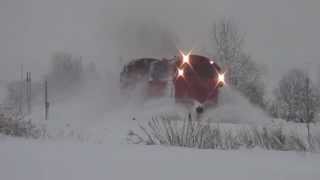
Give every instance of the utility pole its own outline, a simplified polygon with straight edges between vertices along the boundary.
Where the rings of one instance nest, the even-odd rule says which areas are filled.
[[[27,72],[26,85],[26,92],[27,104],[27,108],[28,114],[31,114],[31,72]]]
[[[22,114],[23,112],[23,107],[24,91],[24,79],[23,64],[21,64],[20,69],[20,80],[18,84],[19,97],[18,104],[18,110],[19,114]]]
[[[45,120],[48,120],[48,116],[50,103],[49,104],[48,97],[48,84],[46,79],[45,82]]]

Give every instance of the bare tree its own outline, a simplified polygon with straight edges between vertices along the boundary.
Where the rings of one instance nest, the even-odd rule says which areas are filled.
[[[279,117],[283,118],[289,121],[301,122],[306,123],[308,141],[310,145],[312,144],[311,139],[310,127],[310,123],[315,122],[315,115],[319,112],[320,100],[320,96],[319,89],[312,83],[310,78],[307,73],[301,70],[297,69],[290,70],[280,81],[279,86],[275,92],[276,101],[275,106]]]
[[[16,111],[21,112],[22,110],[21,105],[22,107],[22,103],[23,95],[21,92],[21,88],[24,82],[22,81],[13,81],[15,82],[11,82],[6,85],[7,91],[7,92],[6,96],[4,100],[4,104],[8,104],[12,106]]]
[[[217,60],[223,67],[227,72],[226,76],[229,84],[236,89],[241,92],[244,96],[248,98],[251,103],[256,104],[262,107],[264,106],[264,84],[262,80],[262,76],[261,69],[251,58],[251,56],[244,52],[243,48],[244,42],[244,36],[238,30],[236,24],[231,21],[226,19],[222,19],[217,23],[214,24],[213,31],[213,42],[217,59]]]
[[[55,53],[52,59],[52,66],[51,77],[58,81],[58,82],[62,83],[64,82],[68,84],[72,82],[77,82],[75,81],[81,80],[82,76],[83,68],[82,61],[81,57],[77,58],[73,57],[71,54],[63,52],[59,52]]]
[[[7,92],[3,103],[7,105],[12,107],[13,109],[21,114],[31,113],[31,107],[35,102],[37,98],[41,91],[41,84],[38,82],[31,82],[31,75],[27,75],[29,76],[29,78],[23,81],[18,80],[16,81],[11,81],[6,84],[6,88]],[[20,89],[23,88],[22,90]]]
[[[84,81],[84,71],[85,71],[83,66],[81,57],[73,57],[70,53],[62,52],[58,52],[53,55],[52,61],[51,72],[47,74],[45,78],[48,82],[49,87],[50,85],[51,94],[53,97],[57,97],[61,95],[66,95],[60,97],[64,99],[68,94],[72,92],[73,93],[78,92],[75,90],[79,89]]]
[[[318,112],[320,103],[320,95],[319,90],[312,82],[310,78],[307,73],[299,69],[293,69],[286,73],[280,81],[278,87],[275,91],[275,102],[278,116],[285,119],[289,121],[301,122],[310,123],[314,121],[316,112]]]
[[[242,52],[242,48],[244,41],[243,35],[239,33],[238,29],[236,25],[236,24],[231,21],[226,19],[222,19],[217,23],[214,24],[213,31],[213,39],[217,57],[219,62],[224,66],[228,66],[230,64],[234,63],[240,56]]]
[[[260,67],[253,61],[252,61],[250,56],[246,55],[242,55],[239,60],[239,63],[238,63],[232,68],[234,72],[237,72],[237,74],[233,76],[234,82],[233,80],[234,85],[243,95],[249,99],[251,103],[258,105],[261,107],[265,107],[264,96],[265,92],[265,88],[264,84],[262,80],[262,71]]]

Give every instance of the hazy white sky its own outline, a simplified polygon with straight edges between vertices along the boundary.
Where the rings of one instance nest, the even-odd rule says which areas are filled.
[[[167,29],[177,35],[180,40],[177,44],[178,48],[189,48],[196,47],[200,49],[208,44],[208,33],[214,21],[222,17],[229,17],[239,24],[239,29],[246,34],[246,50],[251,53],[255,60],[267,65],[270,73],[269,78],[273,78],[282,71],[294,66],[300,65],[314,67],[318,67],[320,63],[319,49],[320,45],[320,25],[319,21],[320,13],[320,1],[316,0],[212,0],[98,0],[0,0],[0,79],[18,78],[19,64],[23,63],[26,68],[38,75],[46,71],[51,54],[56,51],[66,51],[103,64],[107,68],[113,65],[109,62],[118,59],[119,54],[130,54],[128,48],[134,44],[134,26],[124,24],[144,23],[156,20],[163,29]]]

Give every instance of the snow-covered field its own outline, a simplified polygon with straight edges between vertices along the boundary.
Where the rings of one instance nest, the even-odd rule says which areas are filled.
[[[27,179],[32,180],[55,180],[59,179],[74,180],[90,179],[137,180],[190,179],[229,179],[246,180],[250,179],[269,180],[293,180],[297,179],[316,180],[320,178],[320,154],[314,153],[271,151],[259,149],[241,149],[236,151],[204,150],[174,147],[137,145],[128,143],[126,139],[129,131],[138,129],[138,125],[147,122],[152,116],[164,114],[175,116],[183,116],[185,112],[180,108],[175,106],[167,99],[152,101],[139,106],[128,102],[118,104],[114,103],[112,107],[105,109],[106,106],[96,106],[106,100],[98,98],[82,96],[82,99],[75,98],[71,101],[52,105],[48,122],[43,120],[43,107],[34,107],[34,112],[31,117],[33,122],[46,127],[49,137],[37,140],[0,136],[0,179],[13,180]],[[233,123],[250,123],[259,117],[258,123],[266,118],[259,112],[254,110],[254,117],[241,113],[244,109],[250,112],[250,107],[230,107],[226,104],[211,113],[220,116],[219,122],[236,116],[241,121]]]
[[[178,179],[188,180],[201,179],[229,179],[246,180],[250,179],[271,180],[317,180],[320,176],[320,155],[318,154],[287,152],[279,152],[259,150],[221,151],[203,150],[176,148],[153,146],[145,146],[107,143],[99,144],[84,142],[86,143],[79,143],[67,141],[41,141],[14,139],[1,137],[0,145],[1,143],[0,154],[1,158],[0,165],[1,179],[12,180],[28,179],[33,180],[50,180],[65,179],[69,180],[100,179],[111,179],[115,180],[134,179],[140,180],[145,179],[149,180]]]

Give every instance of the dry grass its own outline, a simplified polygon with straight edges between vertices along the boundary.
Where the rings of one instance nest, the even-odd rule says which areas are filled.
[[[294,151],[314,151],[319,149],[320,145],[320,135],[313,135],[312,141],[309,143],[304,136],[294,131],[285,132],[282,127],[260,126],[251,126],[235,129],[226,128],[222,127],[222,124],[216,124],[202,123],[198,121],[193,121],[190,119],[182,120],[184,121],[171,120],[165,117],[161,117],[157,118],[153,118],[146,126],[140,126],[141,133],[132,132],[128,135],[140,140],[136,143],[144,143],[150,145],[156,144],[174,146],[178,146],[203,149],[223,149],[221,150],[237,149],[244,147],[249,149],[257,147],[269,150]]]

